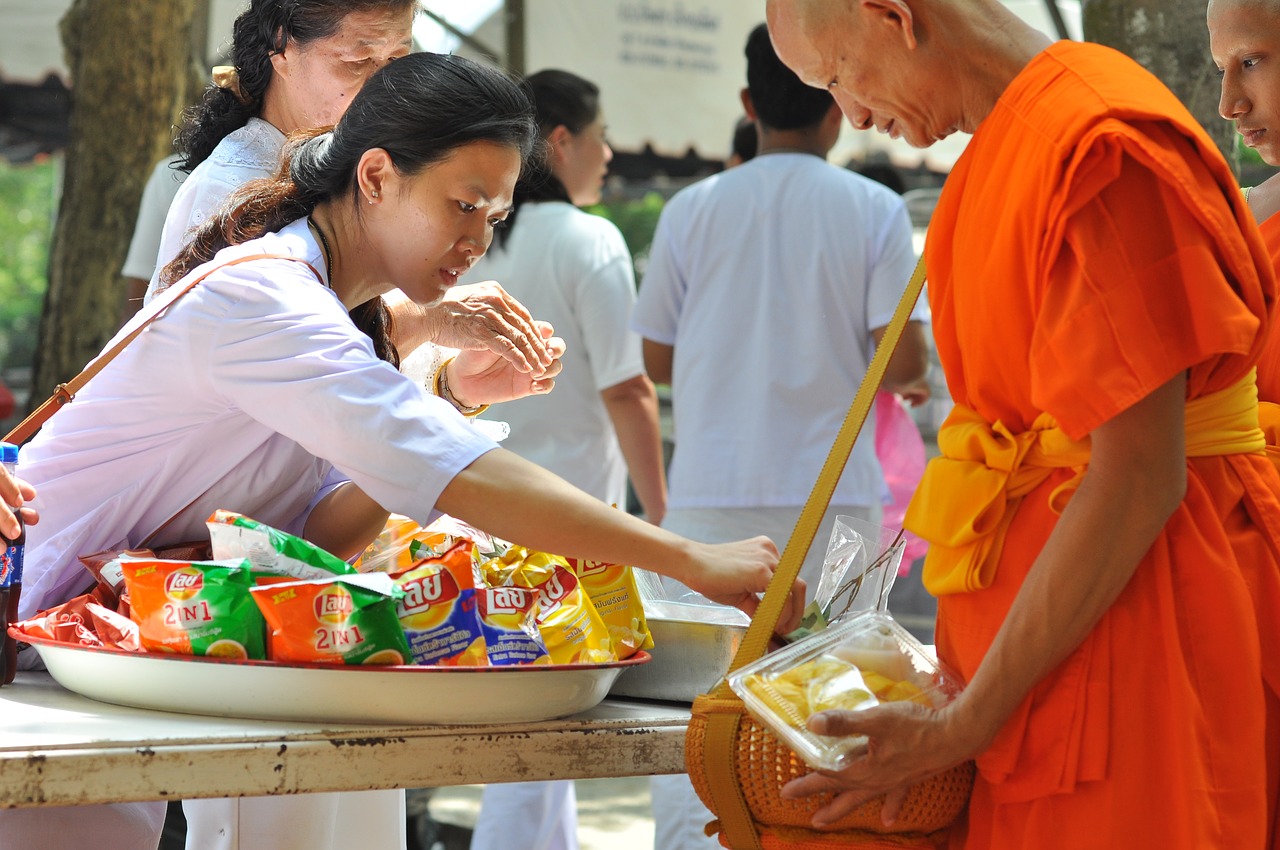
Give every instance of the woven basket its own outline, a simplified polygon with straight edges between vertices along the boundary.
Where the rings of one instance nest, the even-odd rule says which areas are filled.
[[[894,826],[886,828],[881,821],[882,797],[868,802],[820,832],[810,826],[815,813],[830,802],[833,795],[827,794],[792,800],[782,799],[779,791],[788,782],[813,771],[766,727],[744,712],[739,723],[734,767],[746,802],[764,847],[792,850],[821,850],[851,846],[897,848],[908,847],[935,848],[944,837],[943,831],[964,811],[971,791],[975,768],[970,761],[921,782],[910,790]],[[686,766],[695,789],[707,807],[714,807],[703,769],[705,731],[708,714],[743,712],[741,701],[705,695],[695,699],[686,737]]]

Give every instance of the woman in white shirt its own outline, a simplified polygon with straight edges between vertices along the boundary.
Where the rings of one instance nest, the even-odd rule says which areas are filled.
[[[367,546],[392,510],[426,523],[440,510],[537,549],[639,566],[678,578],[718,601],[753,609],[777,562],[776,550],[764,537],[720,546],[691,542],[613,509],[486,439],[458,414],[480,399],[502,399],[551,390],[552,379],[534,377],[489,351],[462,351],[438,398],[399,373],[383,311],[360,309],[394,286],[422,304],[438,300],[488,247],[494,226],[506,216],[521,165],[535,139],[527,98],[504,74],[456,57],[417,53],[375,73],[335,130],[299,141],[284,174],[208,221],[167,271],[177,277],[217,269],[169,308],[49,422],[23,452],[19,473],[37,489],[42,523],[30,529],[24,614],[58,603],[91,585],[75,556],[113,546],[164,545],[197,537],[211,508],[226,507],[290,529],[345,558]],[[326,848],[346,845],[379,850],[404,847],[404,817],[379,805],[341,809],[342,799],[314,804],[304,797],[263,800],[249,818],[230,800],[190,847]],[[0,847],[153,847],[158,839],[157,803],[79,809],[0,811]],[[792,597],[788,622],[798,622],[803,591]],[[263,253],[278,256],[224,264]]]
[[[233,65],[215,69],[215,85],[207,89],[201,103],[187,112],[176,141],[182,171],[191,172],[175,195],[164,222],[156,264],[145,296],[148,302],[163,285],[159,277],[193,233],[236,190],[254,180],[275,175],[287,135],[301,130],[334,125],[372,72],[410,52],[417,0],[252,0],[234,23],[231,50]],[[551,361],[527,311],[494,284],[459,288],[429,310],[393,292],[386,297],[394,314],[397,346],[403,355],[429,341],[457,348],[482,347],[503,353],[523,370],[537,372]],[[472,320],[480,312],[488,321]]]
[[[549,322],[567,343],[555,396],[531,397],[503,405],[491,415],[509,422],[511,432],[503,447],[552,471],[593,496],[625,508],[628,472],[647,520],[660,524],[667,501],[656,392],[645,371],[640,338],[627,327],[636,296],[632,259],[621,233],[613,223],[578,208],[598,202],[612,152],[606,141],[598,87],[573,73],[551,69],[531,74],[526,81],[546,151],[524,173],[516,189],[515,206],[493,248],[463,280],[493,278],[537,316]],[[577,849],[575,792],[572,781],[493,784],[486,787],[471,850],[499,850],[509,846],[509,823],[527,824],[522,850],[573,850]]]

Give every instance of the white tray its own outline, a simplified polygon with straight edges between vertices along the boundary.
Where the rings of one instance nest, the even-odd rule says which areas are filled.
[[[35,647],[54,679],[66,689],[103,702],[181,713],[309,722],[407,724],[487,724],[541,721],[583,712],[599,704],[622,669],[646,663],[650,656],[643,651],[627,660],[608,664],[506,667],[341,666],[147,654],[80,646],[22,635],[19,639]]]

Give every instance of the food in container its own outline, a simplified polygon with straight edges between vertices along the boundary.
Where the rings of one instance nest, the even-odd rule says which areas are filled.
[[[940,709],[960,691],[960,680],[935,660],[925,648],[885,612],[867,611],[830,625],[826,629],[787,646],[731,673],[727,681],[752,715],[771,730],[811,767],[835,771],[846,767],[853,753],[867,743],[864,736],[821,736],[807,729],[810,716],[825,710],[861,711],[889,702],[907,700]]]

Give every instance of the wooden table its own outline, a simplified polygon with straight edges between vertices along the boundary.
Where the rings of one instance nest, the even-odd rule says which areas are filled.
[[[683,746],[690,709],[687,705],[608,699],[590,711],[557,721],[483,726],[371,726],[268,721],[186,715],[110,705],[65,690],[44,673],[20,673],[15,683],[0,690],[0,807],[52,806],[171,799],[442,786],[508,781],[634,776],[683,772]]]

